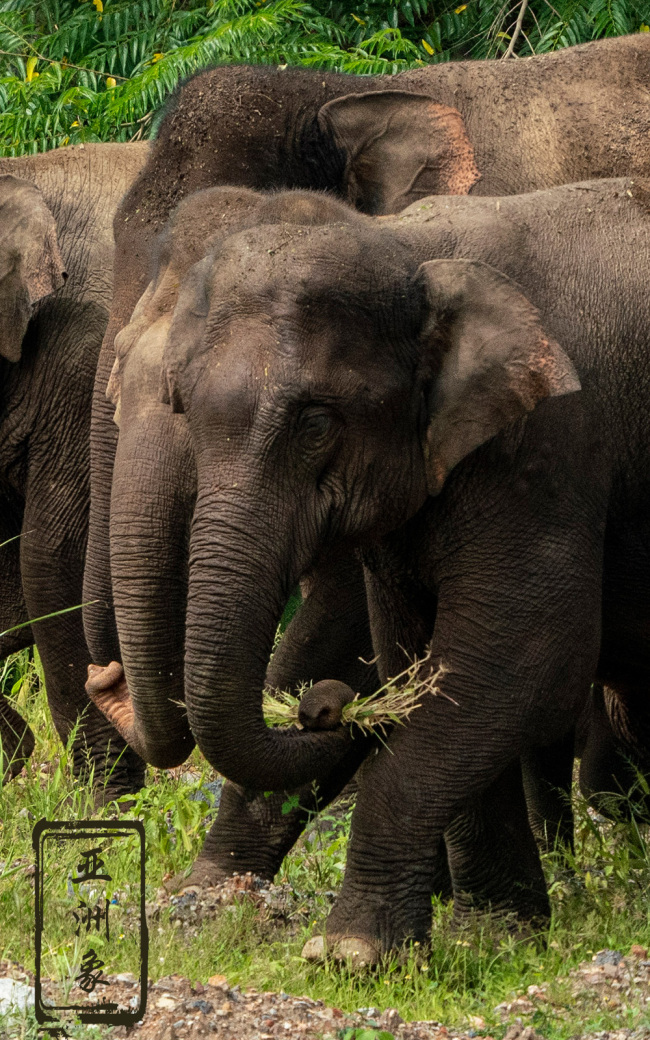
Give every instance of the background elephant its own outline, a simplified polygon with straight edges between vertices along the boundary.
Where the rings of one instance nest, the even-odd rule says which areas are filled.
[[[642,713],[639,688],[648,656],[645,557],[647,506],[645,392],[650,306],[643,288],[650,251],[647,188],[625,179],[580,184],[513,198],[434,198],[382,226],[262,227],[234,236],[187,275],[165,345],[164,376],[172,408],[185,414],[196,460],[197,492],[190,544],[185,676],[187,712],[198,744],[212,765],[241,786],[281,790],[327,776],[351,748],[346,731],[279,733],[265,728],[261,695],[267,659],[288,590],[324,548],[356,543],[363,553],[373,638],[382,677],[400,672],[404,653],[431,656],[422,678],[443,662],[436,684],[445,697],[424,694],[418,710],[363,767],[343,888],[328,921],[329,942],[367,962],[410,937],[425,939],[430,923],[430,899],[444,833],[458,911],[484,904],[532,919],[549,913],[543,877],[528,822],[518,760],[527,749],[560,741],[575,725],[596,676]],[[463,879],[470,872],[484,881],[469,901]],[[129,706],[97,696],[111,718]],[[483,848],[482,862],[469,863],[467,849]]]
[[[152,243],[176,205],[191,193],[219,183],[258,189],[309,188],[333,191],[367,213],[391,213],[428,194],[506,195],[596,176],[634,175],[647,169],[650,119],[646,96],[650,82],[650,41],[640,35],[610,39],[520,61],[475,61],[429,65],[390,77],[361,77],[295,68],[228,66],[205,71],[184,84],[170,102],[146,166],[125,198],[116,219],[116,292],[97,373],[92,432],[91,512],[85,600],[100,600],[83,612],[85,629],[94,662],[104,667],[121,655],[111,604],[108,515],[116,432],[105,389],[114,362],[114,335],[129,322],[134,307],[149,282]]]
[[[1,631],[24,621],[81,604],[83,564],[88,523],[90,409],[96,364],[112,298],[113,262],[112,221],[120,199],[146,161],[148,144],[128,145],[84,145],[17,159],[0,159],[0,173],[5,191],[20,184],[0,212],[0,231],[4,253],[0,309],[0,539],[21,535],[2,549]],[[88,752],[95,765],[99,784],[120,753],[124,756],[107,789],[107,795],[133,790],[142,781],[143,765],[89,702],[83,688],[89,661],[80,611],[35,624],[0,640],[1,657],[36,640],[43,665],[49,705],[59,735],[65,742],[79,717],[83,716],[74,749],[74,771],[83,769]],[[4,699],[0,705],[0,722],[6,757],[11,757],[24,724]],[[30,734],[13,768],[19,768],[34,742]],[[62,288],[61,263],[55,250],[56,234],[68,279]],[[13,208],[19,196],[26,214],[16,223]]]

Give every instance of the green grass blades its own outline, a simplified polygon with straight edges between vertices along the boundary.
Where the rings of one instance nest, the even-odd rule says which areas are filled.
[[[320,932],[342,880],[352,807],[335,806],[313,819],[276,878],[292,911],[289,915],[245,901],[219,908],[196,927],[170,919],[169,899],[160,895],[163,879],[190,866],[215,815],[205,785],[216,778],[195,750],[185,766],[170,772],[148,771],[147,787],[135,797],[126,817],[141,817],[145,822],[147,898],[150,910],[150,975],[155,979],[174,973],[205,983],[212,974],[224,974],[232,984],[312,996],[344,1010],[394,1007],[406,1020],[435,1020],[500,1039],[516,1016],[549,1040],[564,1040],[587,1032],[648,1025],[650,1021],[644,998],[621,993],[613,1002],[594,991],[578,994],[573,970],[605,947],[627,954],[633,944],[650,947],[650,850],[647,824],[638,817],[626,822],[622,798],[618,822],[599,821],[578,796],[575,802],[577,819],[575,856],[557,853],[543,857],[554,912],[549,934],[539,937],[510,935],[499,921],[484,917],[457,928],[449,904],[432,901],[432,941],[427,951],[414,945],[404,956],[390,958],[377,970],[357,975],[330,963],[315,966],[300,959],[301,948],[309,936]],[[38,745],[25,771],[0,791],[0,957],[33,969],[33,855],[30,832],[36,819],[117,818],[115,805],[95,811],[91,791],[71,778],[71,753],[59,743],[47,709],[38,657],[24,652],[0,666],[2,688],[33,729]],[[50,932],[49,962],[66,978],[81,954],[65,922]],[[124,971],[133,951],[117,942],[112,949],[109,973]],[[8,1033],[0,1018],[0,1034],[29,1040],[37,1035],[30,1015]],[[386,1040],[385,1032],[368,1026],[345,1040]],[[97,1036],[96,1032],[80,1030],[79,1037]],[[528,1006],[512,1005],[516,997],[528,1002]]]

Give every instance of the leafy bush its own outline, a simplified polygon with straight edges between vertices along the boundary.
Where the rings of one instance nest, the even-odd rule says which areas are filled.
[[[465,57],[499,57],[507,51],[523,2],[524,18],[513,48],[518,55],[547,51],[604,36],[649,30],[650,0],[468,0],[358,0],[215,0],[0,0],[0,153],[12,155],[83,141],[126,140],[150,136],[155,112],[181,79],[212,62],[292,63],[364,74],[393,73],[410,66]]]

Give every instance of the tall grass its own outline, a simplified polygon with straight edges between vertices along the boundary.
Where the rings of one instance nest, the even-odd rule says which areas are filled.
[[[432,943],[425,958],[415,949],[404,965],[395,958],[376,972],[357,976],[331,964],[311,966],[299,958],[304,940],[320,931],[344,870],[350,812],[326,813],[312,824],[286,861],[277,880],[295,892],[295,905],[304,911],[288,924],[268,918],[246,902],[225,909],[201,925],[200,942],[189,941],[184,929],[171,922],[166,908],[151,926],[150,974],[154,979],[175,972],[203,982],[214,973],[225,974],[232,983],[307,994],[344,1009],[396,1007],[405,1019],[432,1019],[467,1027],[469,1016],[481,1018],[492,1036],[502,1036],[506,1027],[495,1007],[534,986],[548,981],[550,998],[528,1019],[549,1040],[563,1040],[592,1029],[609,1029],[648,1023],[646,1007],[606,1008],[601,1003],[575,1008],[567,977],[570,970],[604,946],[627,952],[633,943],[650,946],[650,851],[647,822],[638,816],[607,823],[597,820],[576,795],[576,851],[567,864],[566,854],[543,857],[554,911],[548,942],[507,934],[499,923],[483,917],[460,931],[453,924],[451,907],[434,899]],[[31,832],[35,819],[110,818],[111,808],[95,811],[90,791],[71,779],[71,749],[61,747],[47,711],[38,656],[23,652],[1,666],[2,685],[36,734],[37,747],[24,773],[0,791],[0,957],[33,968],[33,893]],[[213,813],[209,798],[195,799],[214,774],[195,751],[185,767],[171,772],[148,770],[146,786],[127,815],[144,818],[147,838],[146,859],[147,899],[154,904],[164,877],[187,868],[199,852]],[[63,923],[59,933],[54,929],[50,959],[65,975],[77,952]],[[133,951],[117,946],[107,971],[124,971]],[[25,1038],[35,1035],[29,1015],[20,1027]]]

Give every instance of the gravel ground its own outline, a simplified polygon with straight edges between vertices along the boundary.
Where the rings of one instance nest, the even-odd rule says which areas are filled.
[[[224,1040],[276,1040],[280,1037],[308,1040],[335,1040],[349,1029],[369,1028],[388,1031],[398,1040],[492,1040],[484,1022],[477,1017],[468,1022],[465,1031],[434,1022],[404,1022],[395,1009],[364,1008],[348,1015],[340,1009],[325,1006],[322,1001],[280,993],[242,990],[220,975],[213,976],[203,985],[172,974],[154,983],[149,980],[147,1012],[144,1021],[129,1029],[122,1027],[113,1029],[112,1037],[129,1037],[133,1040],[197,1040],[202,1037],[215,1036]],[[624,957],[619,951],[603,950],[571,972],[569,978],[573,1000],[591,1014],[596,1006],[605,1009],[650,1006],[650,961],[645,950],[633,946],[631,953]],[[548,994],[549,984],[528,987],[528,992],[495,1009],[508,1026],[504,1040],[543,1040],[543,1035],[525,1022],[543,1004],[561,1019],[566,1012],[566,1004],[554,1006]],[[102,989],[102,998],[128,1008],[137,1004],[135,977],[126,973],[108,977],[110,984]],[[650,1040],[650,1027],[588,1033],[572,1040]],[[13,978],[27,986],[33,986],[33,976],[16,964],[0,961],[0,978]],[[56,986],[44,984],[46,995],[56,997]]]
[[[398,1040],[491,1040],[482,1020],[473,1018],[465,1031],[447,1027],[437,1022],[404,1022],[396,1010],[367,1008],[348,1015],[338,1008],[326,1007],[322,1001],[270,992],[263,993],[230,985],[225,976],[215,975],[203,986],[175,974],[149,983],[147,1012],[144,1021],[129,1029],[118,1027],[111,1034],[114,1038],[127,1037],[137,1040],[197,1040],[202,1037],[213,1036],[227,1040],[276,1040],[280,1037],[308,1040],[335,1040],[349,1029],[369,1028],[388,1031]],[[624,957],[617,951],[604,950],[598,953],[592,961],[584,963],[569,976],[575,998],[586,1006],[593,1005],[594,998],[604,1006],[612,1007],[612,1000],[650,1003],[650,961],[637,955]],[[530,986],[527,994],[498,1007],[504,1021],[518,1013],[506,1031],[504,1040],[543,1040],[543,1034],[526,1025],[525,1018],[546,1000],[546,986]],[[102,989],[102,997],[127,1009],[136,1003],[137,980],[127,973],[108,977],[110,984]],[[650,1040],[650,1028],[639,1028],[590,1033],[572,1040]],[[11,962],[1,962],[0,978],[13,978],[29,986],[33,986],[33,976]],[[45,984],[46,995],[56,996],[55,986]]]
[[[478,1015],[469,1019],[463,1029],[447,1027],[438,1022],[404,1022],[395,1009],[358,1008],[350,1014],[312,998],[242,989],[220,974],[194,986],[184,977],[172,975],[154,982],[149,980],[147,1012],[144,1021],[132,1028],[115,1028],[110,1035],[145,1040],[192,1040],[211,1035],[228,1040],[275,1040],[280,1037],[310,1040],[338,1040],[348,1030],[363,1028],[386,1031],[397,1040],[469,1040],[480,1037],[491,1040],[487,1024]],[[544,1011],[547,1019],[558,1022],[579,1010],[593,1021],[599,1010],[620,1014],[623,1020],[629,1008],[640,1009],[646,1022],[650,1013],[650,961],[646,948],[633,945],[629,952],[602,950],[563,978],[528,987],[527,991],[493,1008],[502,1025],[497,1034],[508,1040],[543,1040],[544,1030],[538,1033],[529,1023],[537,1011]],[[223,906],[241,899],[251,900],[268,919],[286,927],[300,927],[306,912],[297,894],[287,885],[274,885],[247,874],[215,888],[191,888],[172,896],[160,888],[155,901],[147,906],[147,919],[153,925],[163,909],[169,908],[170,917],[188,938],[199,933],[203,922],[215,916]],[[102,987],[101,998],[129,1009],[138,1004],[137,980],[129,973],[108,977],[109,985]],[[650,1027],[575,1035],[571,1040],[650,1040]],[[16,963],[0,962],[0,979],[13,979],[21,984],[23,995],[34,983],[33,976]],[[58,995],[54,983],[44,983],[45,994],[53,999]],[[0,1040],[6,1039],[0,1026]]]

